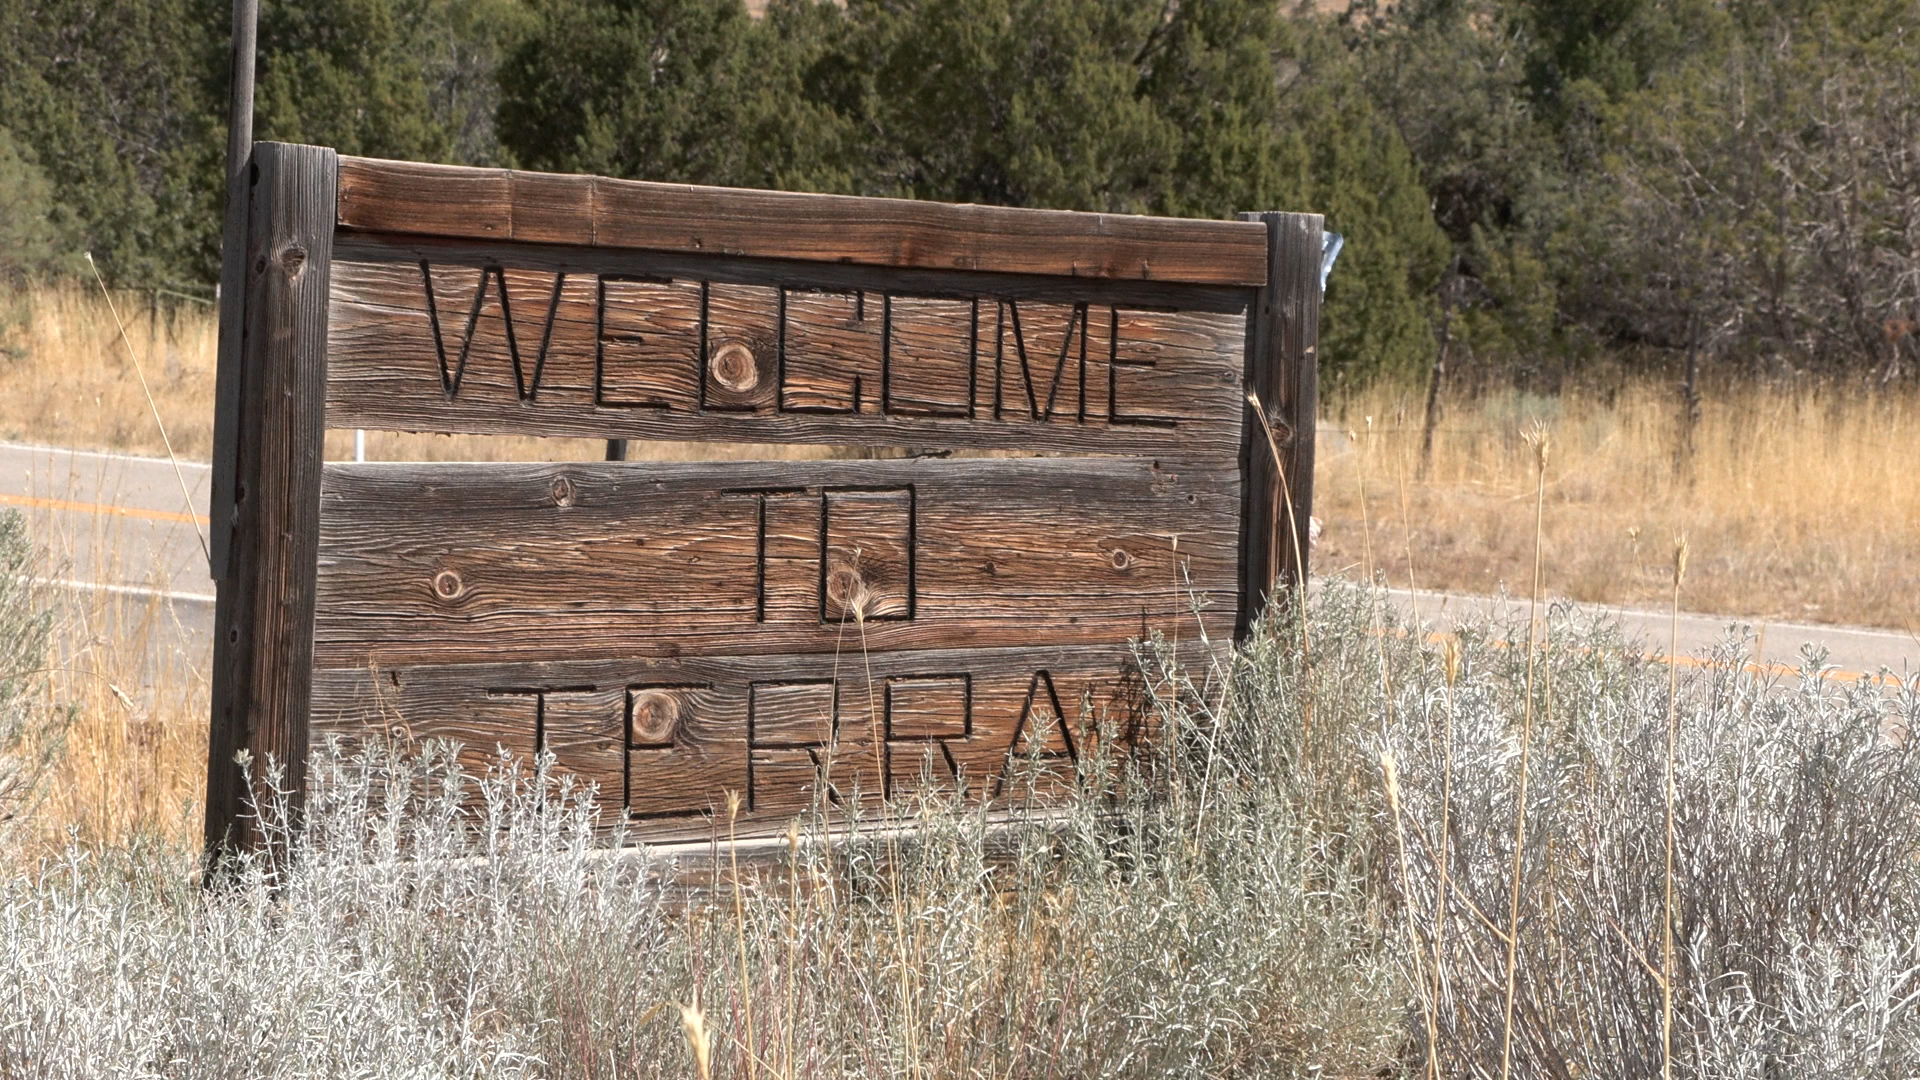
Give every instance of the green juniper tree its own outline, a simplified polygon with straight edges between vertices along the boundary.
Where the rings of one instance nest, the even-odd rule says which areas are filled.
[[[108,276],[134,285],[210,281],[217,258],[216,228],[220,192],[217,167],[221,134],[214,119],[210,72],[224,68],[224,34],[211,38],[206,9],[192,0],[124,0],[106,5],[74,0],[0,4],[0,120],[51,186],[50,222],[63,241],[93,252]]]
[[[25,279],[44,275],[64,264],[68,246],[53,221],[54,205],[51,186],[28,148],[21,146],[9,130],[0,126],[0,286],[15,285]]]

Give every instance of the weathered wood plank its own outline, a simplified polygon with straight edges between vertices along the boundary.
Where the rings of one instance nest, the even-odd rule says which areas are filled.
[[[1266,411],[1265,424],[1249,408],[1243,431],[1242,469],[1245,477],[1240,622],[1235,633],[1243,636],[1280,582],[1305,582],[1309,567],[1317,392],[1317,336],[1321,298],[1319,274],[1323,239],[1323,217],[1316,214],[1267,213],[1244,215],[1248,220],[1264,222],[1271,231],[1270,285],[1261,289],[1250,319],[1247,383]]]
[[[813,810],[819,783],[822,810],[842,812],[883,792],[895,798],[929,785],[1001,801],[1054,790],[1099,745],[1128,752],[1150,736],[1153,723],[1129,646],[1123,642],[1092,646],[753,656],[723,655],[537,663],[370,667],[316,672],[313,738],[355,740],[374,734],[404,742],[435,738],[460,742],[465,766],[479,772],[498,762],[501,749],[527,762],[539,746],[554,753],[554,768],[598,787],[598,802],[648,840],[703,839],[726,829],[726,792],[739,792],[744,803],[738,835],[777,833],[795,815]],[[1206,664],[1209,655],[1191,644],[1182,648],[1185,663]]]
[[[263,781],[269,758],[285,771],[279,781],[292,794],[295,811],[304,788],[313,641],[315,559],[319,535],[329,283],[336,156],[324,148],[265,143],[255,145],[247,243],[244,336],[233,388],[237,408],[221,420],[238,426],[222,442],[236,450],[231,519],[213,525],[231,532],[225,575],[217,580],[205,839],[211,851],[230,844],[251,848],[264,842],[247,813],[247,791],[236,755],[244,751],[253,761],[256,782]]]
[[[954,270],[895,269],[846,263],[821,263],[708,254],[586,247],[546,243],[453,239],[427,236],[342,230],[335,234],[336,259],[343,262],[384,262],[506,266],[546,272],[597,273],[654,278],[708,279],[743,284],[777,285],[792,289],[960,297],[987,295],[1013,298],[1229,313],[1244,312],[1253,299],[1254,287],[1120,279],[1047,277]]]
[[[1214,447],[1224,456],[1238,449],[1246,323],[1241,314],[999,295],[927,295],[904,291],[811,288],[654,273],[516,267],[449,252],[446,260],[336,262],[330,332],[329,416],[333,426],[589,437],[892,443],[926,448],[973,447],[1151,453]]]
[[[1265,231],[1242,222],[1144,217],[708,187],[444,166],[342,157],[337,223],[343,228],[458,238],[551,242],[617,248],[722,254],[877,266],[1238,285],[1263,285],[1267,268]]]
[[[1128,457],[675,464],[627,463],[328,466],[323,495],[315,663],[324,668],[570,658],[879,650],[1120,642],[1150,630],[1195,637],[1194,595],[1215,598],[1205,617],[1214,636],[1231,635],[1237,579],[1238,476],[1234,470]]]

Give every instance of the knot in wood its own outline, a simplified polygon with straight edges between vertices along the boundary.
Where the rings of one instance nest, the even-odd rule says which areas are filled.
[[[573,505],[575,497],[574,485],[567,477],[561,476],[554,479],[551,485],[551,496],[554,503],[561,507],[569,507]]]
[[[451,570],[443,570],[434,577],[432,585],[435,595],[444,600],[452,600],[458,598],[463,590],[463,583],[457,573]]]
[[[1114,548],[1110,554],[1110,562],[1114,569],[1124,571],[1132,565],[1133,560],[1129,553],[1121,548]]]
[[[297,278],[303,269],[307,258],[307,253],[304,247],[297,244],[293,244],[284,249],[280,256],[280,265],[288,278]]]
[[[1271,425],[1276,446],[1284,450],[1292,449],[1295,439],[1295,429],[1289,421],[1281,417],[1270,415],[1269,419]]]
[[[720,345],[712,356],[711,367],[715,380],[722,386],[734,392],[743,393],[753,390],[759,381],[759,373],[753,353],[749,347],[737,341],[729,341]]]
[[[635,690],[632,700],[632,730],[629,742],[635,747],[662,747],[672,743],[681,717],[681,701],[679,695],[664,689]]]
[[[851,616],[857,621],[864,621],[871,598],[871,594],[858,568],[844,563],[836,563],[829,568],[826,581],[827,600],[839,609],[843,617]]]

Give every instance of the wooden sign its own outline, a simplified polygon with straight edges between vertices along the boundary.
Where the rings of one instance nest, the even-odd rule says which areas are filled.
[[[1321,234],[1318,216],[1269,214],[1232,222],[1175,220],[717,189],[341,158],[323,148],[257,143],[253,152],[246,287],[228,315],[244,336],[221,376],[215,470],[217,645],[209,766],[208,845],[255,844],[240,761],[280,763],[297,798],[310,744],[333,735],[454,738],[477,767],[506,749],[597,785],[600,801],[645,839],[702,838],[738,792],[741,833],[779,831],[795,813],[896,797],[931,784],[1003,799],[1017,764],[1036,756],[1064,778],[1096,742],[1135,742],[1147,733],[1130,642],[1158,633],[1198,660],[1241,634],[1276,581],[1305,569]],[[322,464],[328,427],[503,435],[846,445],[906,449],[891,459],[681,463]],[[1271,410],[1264,424],[1248,410],[1249,390]]]

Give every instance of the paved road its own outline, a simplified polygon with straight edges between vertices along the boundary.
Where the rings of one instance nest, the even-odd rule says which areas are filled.
[[[92,593],[163,605],[176,638],[171,644],[195,656],[206,656],[211,627],[212,589],[199,536],[205,528],[208,467],[183,461],[181,468],[192,497],[191,514],[173,469],[167,460],[0,443],[0,506],[24,510],[36,539],[54,555],[48,574]],[[1804,643],[1824,644],[1841,677],[1875,674],[1883,667],[1896,672],[1920,672],[1920,640],[1904,633],[1797,623],[1754,624],[1760,661],[1797,668]],[[1395,590],[1390,595],[1403,612],[1439,628],[1486,615],[1525,619],[1525,601]],[[1628,634],[1642,640],[1651,653],[1667,652],[1667,613],[1598,605],[1588,606],[1619,618]],[[1680,654],[1701,654],[1719,641],[1734,618],[1687,613],[1680,618]]]
[[[49,572],[54,576],[101,585],[150,590],[211,600],[212,587],[200,538],[206,530],[208,466],[194,462],[181,462],[178,476],[167,460],[23,445],[0,442],[0,506],[22,510],[50,559]]]
[[[168,669],[204,672],[210,657],[214,592],[200,538],[206,529],[209,466],[182,461],[179,477],[165,459],[0,443],[0,510],[16,509],[26,517],[30,534],[47,555],[39,575],[56,584],[68,616],[87,620],[89,636],[100,639],[141,637],[150,649],[144,675],[149,682]],[[183,477],[191,500],[182,490]]]
[[[1802,649],[1811,642],[1828,649],[1829,677],[1844,680],[1875,676],[1884,669],[1901,678],[1920,674],[1920,638],[1900,632],[1780,621],[1775,622],[1682,612],[1672,625],[1669,613],[1615,605],[1582,604],[1582,615],[1616,618],[1625,636],[1653,655],[1668,655],[1673,633],[1677,629],[1678,656],[1699,658],[1723,642],[1731,626],[1744,625],[1756,635],[1751,663],[1784,673],[1798,670],[1803,663]],[[1403,616],[1437,630],[1491,618],[1524,629],[1528,614],[1527,600],[1392,589],[1388,595]]]

